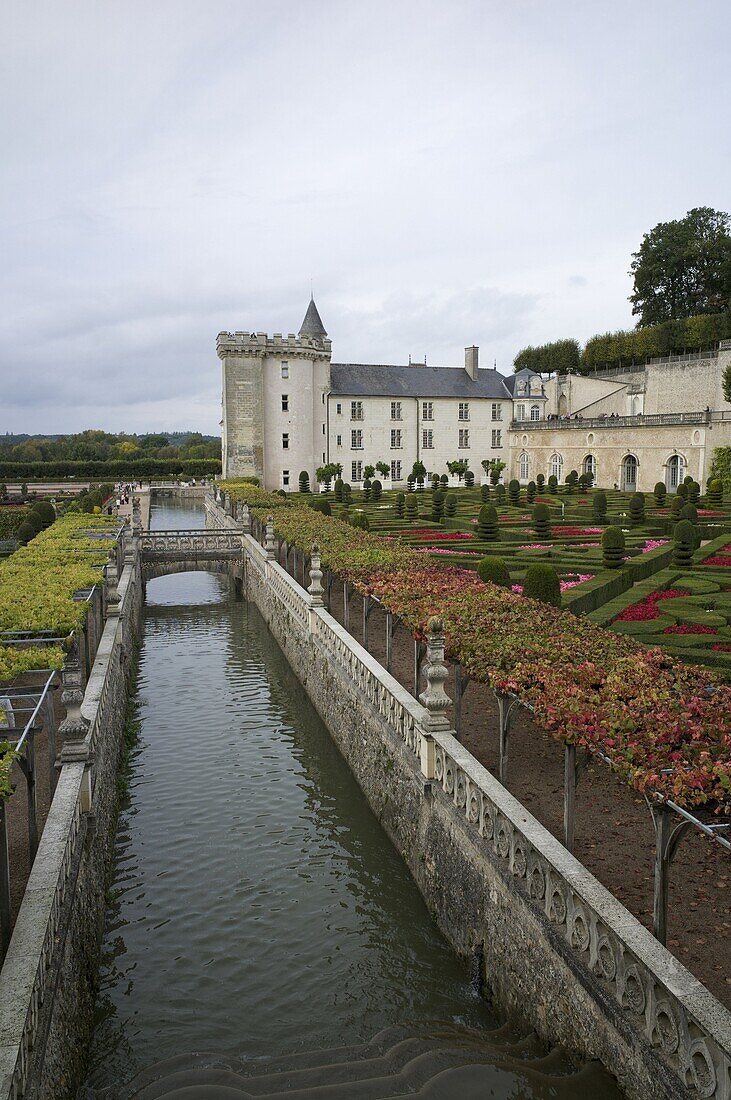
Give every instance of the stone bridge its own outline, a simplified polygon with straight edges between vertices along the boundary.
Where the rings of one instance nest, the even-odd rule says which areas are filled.
[[[163,530],[144,532],[140,535],[140,546],[142,577],[144,583],[154,578],[180,572],[199,571],[226,573],[236,573],[236,565],[241,566],[243,558],[242,532],[225,528],[207,528],[190,530]]]

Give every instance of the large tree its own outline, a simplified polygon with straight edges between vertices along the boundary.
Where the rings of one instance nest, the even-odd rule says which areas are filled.
[[[639,316],[638,327],[709,313],[717,313],[728,309],[731,295],[731,221],[729,214],[700,206],[689,211],[684,218],[656,225],[652,231],[644,236],[638,252],[634,253],[630,273],[634,279],[634,290],[630,298],[633,314]]]

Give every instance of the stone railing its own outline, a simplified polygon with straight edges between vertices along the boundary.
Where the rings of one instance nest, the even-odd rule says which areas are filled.
[[[143,533],[140,540],[140,546],[143,556],[164,554],[201,554],[222,553],[241,554],[241,537],[232,530],[227,528],[214,529],[204,528],[203,529],[187,530],[156,531]]]
[[[688,425],[701,425],[709,423],[712,416],[710,412],[688,412],[686,413],[642,414],[627,416],[562,417],[551,420],[530,421],[513,420],[510,424],[510,430],[517,431],[580,429],[677,426]]]

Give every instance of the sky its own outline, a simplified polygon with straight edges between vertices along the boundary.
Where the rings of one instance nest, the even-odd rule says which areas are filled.
[[[515,353],[527,344],[632,326],[629,265],[645,231],[698,205],[731,209],[730,64],[731,8],[727,0],[499,0],[3,0],[0,17],[0,432],[61,433],[98,427],[111,431],[220,430],[220,366],[214,347],[218,331],[297,332],[312,288],[337,361],[461,364],[465,345],[479,344],[481,363],[509,373]]]

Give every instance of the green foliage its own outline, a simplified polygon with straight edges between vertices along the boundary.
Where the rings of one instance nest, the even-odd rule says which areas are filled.
[[[380,473],[382,478],[386,478],[390,476],[391,468],[389,464],[382,461],[380,461],[375,464],[375,470]]]
[[[697,509],[693,503],[686,503],[681,509],[679,514],[681,520],[690,522],[691,523],[697,525],[698,521],[698,514]]]
[[[677,493],[673,495],[671,502],[671,515],[677,517],[679,516],[681,511],[685,504],[685,499],[679,494]]]
[[[342,464],[331,462],[317,468],[316,473],[316,478],[319,484],[324,486],[329,491],[331,481],[335,478],[339,478],[342,473]]]
[[[658,481],[654,487],[653,493],[655,505],[658,507],[664,507],[666,503],[667,488],[663,482]]]
[[[343,499],[343,482],[340,477],[336,479],[334,486],[334,498],[337,503],[342,503]]]
[[[697,504],[699,500],[701,491],[701,487],[699,483],[693,480],[688,485],[688,501],[692,504]]]
[[[558,489],[558,478],[554,475],[550,475],[548,479],[548,488],[551,493],[556,493]]]
[[[643,493],[639,492],[635,492],[630,496],[629,508],[630,526],[634,528],[643,526],[645,522],[645,498]]]
[[[495,541],[499,539],[500,535],[498,517],[497,512],[494,506],[490,504],[484,504],[480,509],[478,516],[477,533],[479,538],[486,541]]]
[[[499,483],[501,473],[506,467],[506,463],[499,459],[485,459],[481,464],[487,475],[489,475],[491,483],[495,486]]]
[[[506,497],[506,489],[504,484],[498,483],[495,487],[495,493],[496,499],[499,504],[504,504]]]
[[[447,462],[446,464],[450,474],[454,476],[458,476],[460,482],[469,468],[468,460],[463,459]]]
[[[412,521],[419,516],[419,507],[418,498],[413,493],[406,496],[405,504],[406,514],[407,518]]]
[[[405,513],[405,495],[403,492],[399,492],[396,497],[396,513],[398,518],[403,520]]]
[[[517,479],[513,479],[509,482],[508,489],[508,496],[509,504],[514,507],[520,507],[520,484]]]
[[[527,504],[531,505],[535,502],[537,486],[536,487],[536,482],[531,480],[528,484],[526,488],[526,500]]]
[[[731,239],[729,214],[700,206],[689,211],[684,218],[656,225],[642,240],[639,251],[633,254],[631,270],[634,280],[633,292],[630,298],[633,314],[640,317],[638,324],[644,326],[691,317],[700,314],[713,314],[728,308],[731,291]]]
[[[423,486],[427,471],[423,461],[418,460],[413,464],[412,471],[413,477],[420,486]]]
[[[451,518],[456,514],[458,501],[457,495],[454,493],[447,493],[445,500],[445,515]]]
[[[440,475],[434,472],[431,477],[431,484],[432,490],[437,490],[440,486]]]
[[[533,507],[532,516],[534,530],[538,538],[543,541],[551,538],[550,512],[548,506],[542,503],[538,503]]]
[[[415,490],[415,478],[413,474],[409,474],[407,478],[407,492],[412,494]]]
[[[555,568],[547,563],[536,563],[529,565],[526,573],[523,588],[523,596],[557,607],[561,607],[561,596],[559,576]]]
[[[344,483],[342,493],[343,504],[347,506],[352,502],[352,486],[348,483]]]
[[[382,495],[382,484],[380,480],[376,479],[372,482],[371,489],[371,497],[373,502],[377,502],[381,499]]]
[[[313,496],[311,500],[308,502],[311,509],[324,515],[330,516],[332,513],[331,505],[326,496]]]
[[[716,508],[721,506],[723,502],[723,482],[718,478],[714,478],[710,480],[706,494],[705,501],[712,508]]]
[[[644,361],[648,358],[661,357],[709,347],[721,340],[731,337],[731,313],[725,312],[719,314],[700,316],[683,320],[671,321],[638,329],[594,336],[587,342],[582,353],[581,368],[584,374],[597,368],[610,367]]]
[[[673,565],[679,568],[689,568],[692,563],[693,554],[697,544],[697,536],[696,529],[690,521],[683,519],[675,526],[673,536],[674,543],[673,552]]]
[[[686,481],[685,481],[677,485],[676,491],[676,495],[684,502],[688,499],[689,495],[688,485]]]
[[[445,493],[440,489],[433,492],[432,497],[432,510],[431,517],[433,522],[438,523],[443,522],[445,502]]]
[[[578,372],[580,357],[579,343],[574,339],[570,338],[552,342],[535,347],[529,346],[521,350],[514,359],[514,371],[528,369],[537,373],[555,373],[559,374],[574,373]]]
[[[594,478],[592,472],[586,471],[579,476],[578,481],[579,489],[583,492],[590,490],[593,484]]]
[[[570,494],[574,492],[578,486],[579,478],[578,472],[575,470],[571,470],[566,476],[565,483]]]
[[[503,587],[510,588],[511,584],[511,579],[509,570],[505,561],[502,557],[492,556],[488,556],[481,559],[477,566],[477,573],[481,580],[485,582],[489,582]]]
[[[375,465],[371,464],[364,465],[363,473],[364,479],[371,480],[374,478],[376,470]]]
[[[538,492],[543,492],[545,485],[545,475],[539,473],[536,477],[536,485]]]
[[[299,492],[302,494],[306,494],[310,493],[310,484],[308,471],[304,470],[299,473]]]
[[[447,474],[442,474],[440,478],[440,483],[442,487],[446,489],[448,485],[449,479]]]
[[[609,525],[603,533],[601,541],[603,563],[606,569],[615,569],[621,567],[624,559],[625,541],[624,535],[621,528],[614,525]]]
[[[469,469],[465,471],[464,480],[466,488],[471,488],[474,486],[475,478],[474,472]]]
[[[731,363],[729,363],[724,370],[722,378],[722,390],[725,401],[731,403]]]
[[[485,483],[480,486],[480,497],[483,502],[487,502],[490,498],[490,488],[489,484]]]
[[[369,519],[366,513],[362,511],[355,511],[350,515],[349,522],[351,526],[367,532],[370,527]]]
[[[607,500],[606,493],[601,490],[594,494],[592,501],[592,506],[593,518],[597,523],[602,524],[606,521],[607,509]]]
[[[25,544],[35,537],[39,530],[29,522],[25,521],[16,529],[15,536],[20,543]]]
[[[371,497],[372,484],[369,478],[364,478],[362,485],[363,499],[367,504],[370,501]]]

